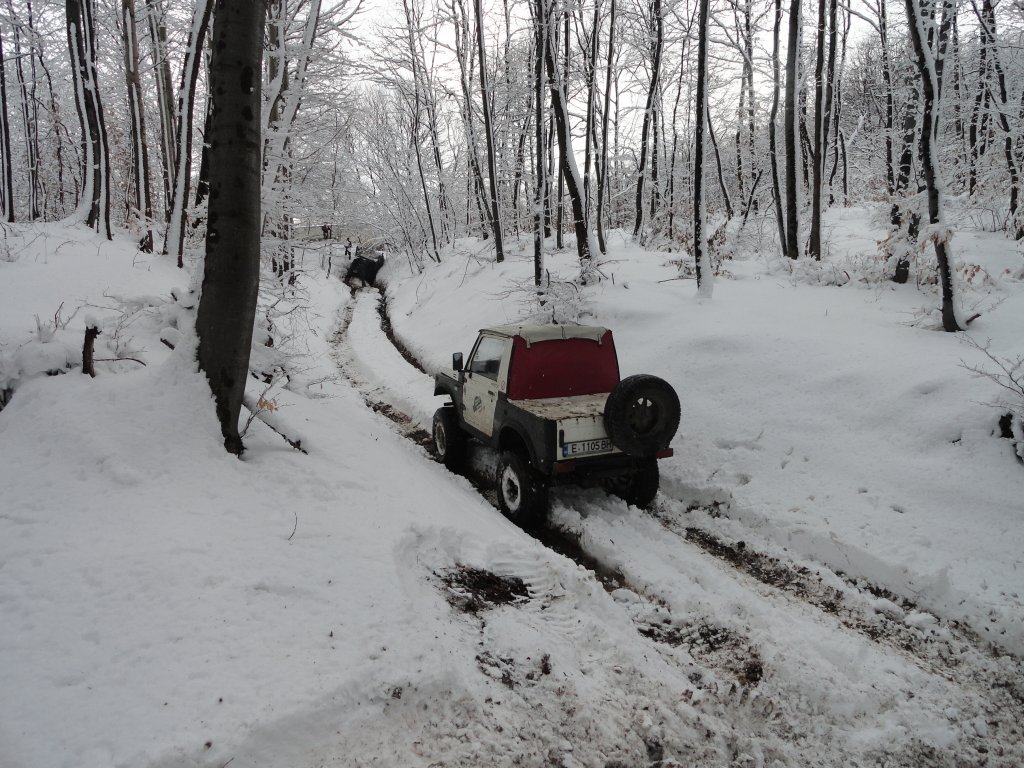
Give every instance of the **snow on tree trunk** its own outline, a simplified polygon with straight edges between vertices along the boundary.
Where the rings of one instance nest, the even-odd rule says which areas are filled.
[[[176,140],[175,135],[174,98],[170,64],[167,51],[167,34],[160,0],[146,0],[146,17],[150,35],[150,44],[153,56],[154,78],[156,85],[160,131],[161,163],[164,194],[164,217],[169,220],[171,200],[173,195],[174,167]]]
[[[213,0],[197,0],[183,66],[176,110],[176,139],[174,181],[167,230],[164,243],[163,254],[176,256],[178,268],[183,267],[184,243],[192,159],[192,139],[196,83],[201,66],[202,48],[211,15]]]
[[[111,240],[110,217],[110,167],[108,141],[97,78],[95,34],[93,19],[93,0],[66,0],[67,31],[76,96],[85,147],[85,171],[83,175],[83,195],[79,207],[79,214],[87,211],[86,224]]]
[[[582,284],[588,284],[592,278],[592,254],[597,251],[588,225],[583,198],[583,187],[581,177],[572,149],[567,101],[560,70],[558,69],[551,31],[553,12],[549,4],[544,20],[547,40],[545,53],[555,126],[559,144],[560,163],[565,172],[566,184],[571,203],[574,228],[581,271],[580,280]]]
[[[321,13],[321,0],[311,0],[303,28],[301,48],[296,59],[293,77],[289,77],[286,56],[286,35],[284,30],[275,29],[274,76],[271,80],[269,97],[270,109],[265,111],[264,134],[264,168],[261,197],[264,207],[263,227],[265,232],[270,220],[291,222],[291,215],[287,208],[292,178],[289,146],[308,80],[308,71]],[[285,26],[285,20],[280,17],[277,21],[281,28]]]
[[[640,237],[643,230],[644,220],[643,199],[646,170],[646,161],[652,125],[654,121],[659,83],[664,36],[661,0],[651,0],[651,51],[652,55],[651,76],[646,101],[642,126],[634,208],[635,218],[633,236]]]
[[[29,196],[28,207],[30,220],[38,220],[40,216],[40,201],[41,195],[40,176],[39,117],[38,112],[39,104],[36,97],[36,85],[37,77],[35,57],[31,53],[31,47],[27,54],[22,54],[20,25],[15,25],[13,31],[15,62],[15,69],[21,100],[22,131],[24,140],[28,174],[28,190]],[[31,2],[26,2],[28,21],[27,29],[30,39],[34,37]],[[24,62],[27,57],[31,64],[31,80],[27,80],[24,69]]]
[[[491,119],[490,102],[486,73],[486,61],[484,41],[484,20],[481,0],[475,0],[476,33],[478,50],[480,82],[488,168],[488,186],[490,197],[490,211],[491,223],[495,244],[496,261],[501,263],[504,259],[501,215],[497,184],[497,160]]]
[[[948,332],[963,330],[953,270],[951,249],[952,231],[945,225],[943,213],[943,186],[936,148],[941,106],[934,54],[928,44],[918,0],[904,0],[909,29],[923,90],[923,107],[921,145],[922,150],[921,163],[926,186],[930,227],[927,233],[935,248],[942,296],[942,319],[943,329]]]
[[[8,222],[15,222],[13,191],[13,178],[9,119],[7,111],[8,104],[6,90],[5,64],[2,40],[0,37],[0,217]]]
[[[141,251],[151,252],[153,248],[152,215],[149,158],[141,81],[139,73],[139,53],[134,0],[122,0],[123,43],[128,107],[135,188],[134,204],[135,212],[143,221],[145,233],[141,242]]]
[[[777,117],[781,86],[779,46],[780,44],[781,24],[783,12],[782,7],[782,0],[774,0],[775,6],[775,16],[773,40],[772,65],[773,73],[773,93],[771,111],[769,119],[769,151],[776,216],[781,251],[784,257],[788,256],[788,242],[786,232],[786,222],[783,210],[783,202],[778,169],[778,150],[776,137],[777,131]]]
[[[606,80],[602,113],[601,118],[601,136],[600,163],[597,176],[597,199],[595,221],[598,242],[601,254],[606,252],[606,245],[604,237],[604,205],[608,190],[609,177],[608,166],[608,137],[609,119],[615,49],[616,0],[610,0],[609,29],[607,46],[608,50],[606,61]]]

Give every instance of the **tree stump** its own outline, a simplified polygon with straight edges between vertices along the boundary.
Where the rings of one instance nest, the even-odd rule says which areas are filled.
[[[95,377],[96,375],[94,365],[94,344],[96,337],[101,334],[98,326],[95,322],[91,322],[86,326],[83,348],[83,373]]]

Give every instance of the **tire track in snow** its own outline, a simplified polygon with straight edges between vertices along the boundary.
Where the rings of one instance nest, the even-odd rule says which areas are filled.
[[[663,532],[672,534],[691,557],[706,558],[732,570],[739,587],[785,611],[797,604],[812,608],[818,617],[813,621],[833,632],[850,632],[911,661],[922,670],[968,693],[966,706],[972,722],[962,728],[957,762],[972,751],[983,763],[1007,765],[1024,764],[1019,723],[1024,719],[1024,680],[1019,661],[988,652],[980,641],[955,624],[938,622],[935,632],[903,622],[914,608],[895,597],[846,581],[843,590],[826,583],[841,579],[824,565],[819,572],[748,548],[743,542],[732,546],[693,523],[685,502],[662,493],[651,515]],[[773,698],[755,691],[765,672],[754,644],[739,630],[716,624],[706,613],[679,620],[651,584],[632,585],[615,562],[625,555],[608,556],[585,543],[585,532],[550,527],[531,534],[544,545],[577,562],[596,577],[630,617],[637,629],[662,655],[684,665],[695,662],[705,670],[689,678],[714,706],[723,710],[756,700],[756,715],[778,733],[799,729],[800,712],[777,706]],[[427,416],[405,414],[393,393],[371,383],[373,372],[363,372],[347,338],[356,305],[348,304],[335,340],[338,365],[371,407],[394,422],[399,431],[432,451],[431,437],[422,426]],[[496,505],[486,462],[477,461],[467,476],[490,503]],[[907,747],[906,758],[928,763],[929,747]],[[378,334],[389,339],[386,306],[381,296],[377,309],[382,324]],[[356,301],[368,302],[373,294],[366,291]],[[411,365],[409,351],[400,349],[403,358]],[[747,659],[737,663],[745,647]],[[936,761],[943,755],[941,750],[932,755]],[[678,657],[680,647],[689,659]],[[722,514],[722,504],[711,511]]]
[[[659,651],[673,655],[673,649],[682,649],[707,668],[701,676],[691,675],[691,682],[700,687],[706,684],[710,695],[717,695],[720,683],[730,690],[730,697],[740,689],[756,687],[761,678],[760,659],[749,642],[737,631],[718,626],[709,615],[696,620],[676,620],[666,602],[651,589],[632,586],[622,573],[582,547],[578,536],[554,526],[549,525],[525,531],[544,546],[571,560],[589,572],[610,594],[633,594],[627,611],[639,634],[651,641]],[[434,456],[432,436],[419,425],[425,420],[425,414],[415,416],[402,412],[405,398],[390,397],[387,390],[370,382],[372,375],[359,360],[348,335],[360,303],[367,304],[379,291],[353,291],[355,301],[346,305],[333,340],[335,360],[344,376],[361,394],[368,407],[388,418],[399,432],[425,448],[430,455]],[[493,476],[494,469],[486,448],[474,451],[464,476],[493,508],[498,508]],[[382,324],[379,332],[389,339],[386,306],[382,295],[378,297],[377,313]],[[403,348],[395,347],[402,358],[408,361],[410,353]],[[369,313],[364,307],[362,317],[364,322]],[[726,680],[717,679],[724,673]]]
[[[745,541],[730,543],[688,519],[692,510],[680,498],[670,497],[654,505],[652,515],[664,528],[763,585],[806,602],[847,628],[905,655],[927,670],[961,686],[990,692],[994,712],[1020,710],[1024,713],[1024,664],[1017,658],[988,643],[964,624],[935,617],[920,611],[912,601],[869,583],[859,583],[820,564],[813,568],[776,557],[749,547]],[[727,505],[717,505],[711,512],[716,516],[727,513]],[[1021,732],[1014,728],[1013,736],[1020,738]]]

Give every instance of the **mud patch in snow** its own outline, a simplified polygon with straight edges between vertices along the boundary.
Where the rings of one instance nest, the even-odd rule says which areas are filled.
[[[452,606],[464,612],[474,614],[498,605],[512,604],[529,600],[529,595],[525,582],[520,578],[513,576],[501,576],[487,570],[461,564],[437,574],[445,589],[444,593],[447,600]]]

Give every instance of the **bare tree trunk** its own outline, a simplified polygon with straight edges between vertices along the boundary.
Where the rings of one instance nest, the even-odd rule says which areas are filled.
[[[144,222],[144,235],[140,244],[141,250],[148,253],[153,251],[153,234],[151,224],[153,216],[151,197],[149,157],[141,81],[139,74],[139,60],[135,5],[134,0],[122,0],[123,41],[133,166],[135,181],[135,193],[134,206],[136,212]]]
[[[800,254],[799,225],[799,193],[797,177],[797,165],[798,157],[797,134],[798,105],[797,101],[800,19],[800,0],[791,0],[788,39],[785,117],[784,123],[785,127],[786,169],[785,175],[786,187],[786,242],[785,254],[792,259],[797,259]]]
[[[589,212],[591,200],[591,181],[590,170],[594,154],[593,143],[593,130],[595,121],[596,77],[597,61],[599,50],[600,4],[595,1],[589,49],[589,58],[585,62],[587,98],[585,129],[585,143],[583,180],[585,204]]]
[[[161,0],[146,0],[146,14],[154,60],[154,78],[156,86],[160,130],[161,164],[164,194],[164,220],[169,220],[173,193],[176,139],[175,135],[174,98],[170,64],[167,51],[167,36]]]
[[[882,74],[883,84],[885,91],[885,153],[886,177],[889,195],[893,196],[895,192],[895,178],[893,136],[895,125],[895,108],[891,61],[889,55],[888,28],[885,0],[881,0],[878,4],[879,12],[879,39],[881,50]]]
[[[543,247],[544,233],[543,210],[548,180],[545,172],[544,89],[544,58],[547,45],[544,0],[535,0],[534,6],[535,38],[534,79],[535,133],[535,157],[536,169],[533,222],[534,234],[534,286],[541,288],[543,274]]]
[[[212,112],[212,100],[207,93],[207,104],[202,135],[204,140],[200,158],[200,167],[197,182],[194,206],[198,207],[206,200],[209,194],[209,145],[208,138],[210,129]]]
[[[420,9],[407,0],[403,0],[403,8],[406,21],[407,40],[416,106],[416,119],[419,123],[419,111],[421,106],[426,115],[426,128],[437,180],[437,200],[439,213],[440,237],[442,243],[449,243],[451,235],[451,205],[444,181],[444,170],[440,150],[440,140],[438,131],[435,100],[425,56],[421,47],[422,43],[423,28]],[[425,195],[425,205],[430,209],[432,195]],[[435,259],[440,260],[440,255],[435,246]],[[319,15],[319,2],[317,2],[317,15]],[[433,215],[430,221],[433,227]]]
[[[838,171],[840,158],[840,140],[845,141],[840,128],[843,106],[843,97],[842,74],[845,70],[845,65],[850,24],[850,15],[849,10],[845,9],[843,33],[841,43],[842,56],[840,61],[838,77],[835,70],[835,56],[831,57],[829,68],[829,78],[830,88],[834,88],[833,109],[834,113],[832,121],[833,129],[831,144],[833,152],[833,162],[828,181],[830,207],[836,200],[833,192],[835,179]],[[845,179],[843,206],[848,205],[848,200],[845,191]]]
[[[65,217],[67,213],[64,169],[65,165],[65,140],[71,141],[69,133],[62,120],[60,106],[56,97],[51,76],[44,55],[42,39],[35,31],[32,4],[30,0],[26,0],[28,27],[32,40],[32,96],[33,123],[36,127],[34,136],[37,143],[35,154],[37,158],[41,157],[40,151],[43,141],[40,136],[40,125],[37,118],[38,106],[34,96],[38,70],[42,71],[47,88],[47,97],[46,107],[51,117],[51,133],[47,140],[48,144],[52,142],[57,178],[56,210],[59,217]],[[46,216],[50,198],[44,184],[40,178],[40,187],[42,195],[42,216]]]
[[[904,0],[910,35],[915,53],[917,66],[922,83],[923,95],[922,138],[922,168],[926,184],[930,223],[935,231],[931,235],[935,249],[942,293],[942,319],[944,331],[951,332],[962,330],[958,320],[949,243],[952,237],[951,231],[942,231],[943,217],[942,193],[943,188],[938,161],[936,144],[941,105],[939,98],[939,86],[935,58],[927,43],[921,9],[918,5],[918,0]]]
[[[788,243],[778,169],[778,150],[776,138],[777,117],[781,85],[779,52],[782,15],[782,0],[774,0],[775,6],[775,16],[773,40],[772,65],[773,69],[773,92],[771,112],[769,119],[769,151],[771,167],[773,191],[780,245],[783,257],[788,256]]]
[[[590,278],[592,248],[590,241],[590,234],[583,201],[582,183],[572,150],[569,129],[569,118],[567,100],[550,33],[553,13],[549,5],[543,22],[547,28],[547,42],[545,53],[555,126],[559,143],[560,164],[563,169],[574,221],[578,255],[581,267],[581,282],[586,284]]]
[[[169,219],[163,249],[163,254],[176,256],[178,268],[183,267],[183,258],[192,157],[192,140],[196,84],[201,66],[201,53],[211,14],[214,0],[197,0],[181,75],[181,81],[177,102],[175,165],[174,180]],[[259,109],[254,114],[259,115]]]
[[[211,152],[210,183],[211,190],[202,294],[196,322],[199,367],[209,378],[226,450],[238,455],[244,449],[237,425],[248,371],[259,282],[261,211],[260,207],[262,143],[260,125],[263,30],[266,8],[263,2],[237,2],[217,0],[211,67],[211,92],[214,102],[210,136]]]
[[[719,147],[710,119],[706,119],[704,129],[699,128],[701,123],[697,122],[698,132],[705,132],[710,140],[715,157],[720,190],[726,210],[727,219],[731,220],[734,214],[734,210],[725,180]],[[703,149],[699,152],[695,152],[696,157],[694,171],[703,174]],[[706,103],[703,108],[706,115],[707,108]],[[698,109],[701,106],[698,101]]]
[[[18,25],[13,25],[13,33],[16,75],[21,98],[22,131],[25,144],[26,162],[28,173],[28,207],[30,220],[37,220],[40,216],[40,205],[41,189],[39,176],[40,158],[38,132],[38,104],[36,98],[36,78],[35,59],[31,52],[23,55],[21,44],[21,32]],[[27,12],[27,28],[30,38],[34,38],[33,17],[31,2],[26,2]],[[32,78],[30,82],[26,79],[23,62],[27,55],[32,65]],[[13,2],[8,0],[8,6],[13,20],[14,15]]]
[[[1017,217],[1021,190],[1020,163],[1014,144],[1014,135],[1007,116],[1008,100],[1006,81],[998,53],[995,9],[992,0],[983,0],[981,12],[972,0],[975,12],[980,20],[982,36],[981,46],[989,49],[988,58],[995,81],[996,91],[991,97],[996,103],[996,114],[1000,128],[1004,134],[1004,153],[1009,179],[1008,223],[1012,236],[1017,240],[1024,239],[1024,222]],[[991,93],[991,81],[984,81],[984,87]]]
[[[809,235],[808,252],[815,260],[821,260],[821,227],[825,163],[828,155],[835,64],[836,48],[836,0],[819,0],[818,7],[817,48],[815,70],[815,105],[812,183],[812,209]],[[827,47],[828,67],[824,67]]]
[[[520,190],[526,170],[526,146],[533,118],[532,112],[528,111],[523,119],[521,128],[518,132],[518,138],[516,144],[513,187],[512,192],[512,215],[517,237],[519,233],[521,216],[520,211]],[[537,55],[532,52],[528,59],[535,59]]]
[[[705,210],[703,188],[704,164],[704,135],[710,124],[707,113],[707,45],[709,0],[700,0],[699,10],[695,131],[695,155],[693,179],[694,221],[694,241],[696,273],[698,291],[702,296],[711,297],[714,278],[708,251],[707,239],[704,232]]]
[[[651,0],[650,13],[652,57],[651,78],[647,95],[642,126],[634,210],[635,218],[633,236],[639,237],[643,228],[644,220],[643,198],[646,169],[646,160],[649,148],[651,128],[659,85],[660,72],[664,35],[661,0]]]
[[[496,262],[500,263],[504,261],[502,230],[498,194],[497,163],[491,122],[490,97],[487,83],[486,62],[484,39],[484,24],[481,0],[475,0],[476,30],[480,71],[481,94],[488,165],[491,225],[495,243]]]
[[[979,87],[975,100],[968,132],[968,140],[970,152],[968,171],[968,191],[970,195],[974,194],[977,184],[977,169],[980,161],[985,151],[985,136],[987,132],[986,123],[988,115],[988,104],[990,93],[989,89],[985,86],[988,78],[988,61],[989,47],[982,44],[979,48],[979,57],[978,76]]]
[[[824,65],[826,41],[827,9],[826,0],[818,0],[818,20],[816,30],[816,53],[814,74],[815,80],[815,101],[813,159],[811,190],[811,220],[808,241],[808,254],[816,260],[821,259],[821,216],[822,178],[825,137],[823,131],[823,122],[825,109],[824,96]]]
[[[748,134],[747,138],[749,157],[749,175],[753,184],[761,176],[754,161],[756,151],[755,146],[756,127],[755,120],[755,97],[753,61],[754,53],[754,31],[752,27],[752,16],[750,0],[746,1],[744,8],[744,57],[743,66],[746,72],[747,102],[747,122]],[[758,203],[752,188],[749,199],[754,211],[758,210]],[[750,212],[748,205],[744,209],[744,217]]]
[[[658,103],[653,114],[652,122],[650,191],[649,196],[649,217],[657,230],[656,216],[661,204],[661,191],[659,173],[659,154],[661,150],[661,143],[660,138],[663,127],[663,120],[659,119],[661,114],[661,95],[659,86]]]
[[[13,165],[12,161],[9,119],[7,111],[7,102],[5,67],[2,37],[0,37],[0,218],[10,223],[15,221],[13,182]]]
[[[599,246],[601,253],[606,253],[607,249],[604,234],[604,204],[608,189],[609,174],[608,170],[608,134],[614,53],[615,49],[614,42],[616,11],[616,0],[610,0],[610,12],[606,80],[604,96],[604,103],[601,121],[601,157],[597,181],[596,227]]]
[[[668,219],[667,236],[670,242],[675,238],[674,225],[676,210],[676,182],[677,178],[676,169],[680,134],[678,117],[680,103],[682,98],[686,60],[688,55],[687,38],[683,39],[681,47],[679,69],[671,122],[673,135],[668,172]]]
[[[452,13],[455,43],[455,51],[460,73],[460,84],[463,98],[460,104],[460,110],[467,139],[467,148],[471,180],[468,191],[479,214],[481,238],[486,239],[490,233],[488,227],[490,218],[487,209],[485,187],[478,154],[478,146],[479,142],[473,117],[471,88],[473,47],[470,41],[469,22],[462,0],[453,0],[450,7]],[[467,216],[471,206],[467,200]]]
[[[66,12],[69,47],[72,57],[72,68],[75,72],[76,98],[84,126],[83,141],[86,147],[86,168],[84,188],[88,206],[87,225],[111,239],[110,216],[110,169],[107,136],[97,79],[95,32],[93,20],[93,0],[66,0]]]
[[[565,162],[559,162],[557,170],[557,191],[555,204],[556,214],[556,248],[560,251],[564,246],[563,240],[565,229],[565,209],[564,205],[566,184],[565,173]],[[564,33],[561,40],[561,45],[564,50],[564,65],[562,82],[567,84],[570,70],[569,43],[569,9],[563,6],[560,10],[564,17]],[[558,59],[559,45],[559,37],[556,31],[552,29],[551,38],[555,59]]]

